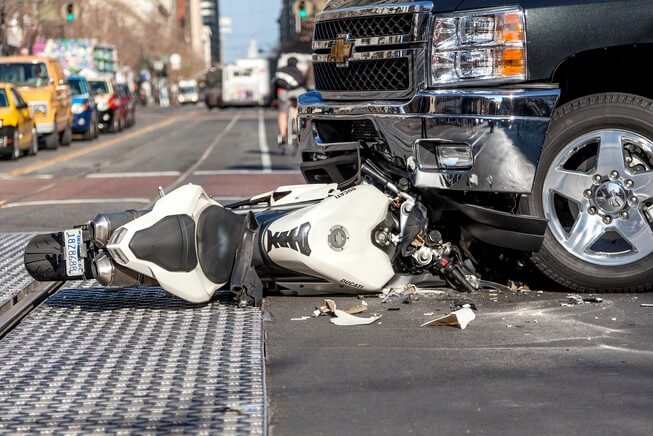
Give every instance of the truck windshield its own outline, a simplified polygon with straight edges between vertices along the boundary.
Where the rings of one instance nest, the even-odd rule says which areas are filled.
[[[89,84],[95,93],[95,94],[100,95],[108,94],[109,93],[108,84],[104,81],[89,81]]]
[[[47,85],[49,81],[49,78],[46,67],[44,63],[0,63],[0,82],[9,82],[20,86],[39,87]]]
[[[186,86],[184,87],[180,87],[180,92],[183,94],[189,94],[196,93],[198,92],[198,88],[193,86]]]
[[[0,107],[9,107],[8,101],[6,93],[4,89],[0,89]]]
[[[68,79],[68,82],[70,86],[72,95],[80,95],[85,94],[85,91],[81,80],[77,79]]]

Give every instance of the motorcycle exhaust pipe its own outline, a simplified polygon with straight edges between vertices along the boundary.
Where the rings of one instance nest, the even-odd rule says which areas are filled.
[[[151,209],[147,210],[135,210],[132,209],[121,212],[103,213],[98,215],[90,222],[93,230],[93,241],[97,246],[101,248],[105,247],[112,235],[118,228],[142,216],[151,211]]]
[[[93,262],[92,267],[93,277],[102,285],[108,287],[128,287],[141,286],[150,287],[159,285],[155,279],[149,277],[118,265],[105,254],[100,254]]]

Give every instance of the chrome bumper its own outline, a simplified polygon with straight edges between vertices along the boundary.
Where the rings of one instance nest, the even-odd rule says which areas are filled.
[[[386,157],[402,170],[406,171],[416,187],[472,191],[530,193],[551,116],[559,96],[559,89],[548,87],[535,87],[527,89],[437,90],[419,92],[408,102],[389,101],[351,102],[325,101],[319,92],[306,93],[299,98],[299,131],[300,149],[307,153],[322,153],[358,147],[360,139],[353,137],[348,141],[346,131],[337,142],[327,142],[320,136],[316,123],[344,120],[371,120],[377,135],[373,141],[383,149]],[[429,139],[437,142],[467,144],[472,150],[475,161],[471,170],[442,170],[433,166],[432,159],[417,140]]]

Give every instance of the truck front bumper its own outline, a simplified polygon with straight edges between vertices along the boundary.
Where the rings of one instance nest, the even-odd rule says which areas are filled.
[[[390,162],[407,172],[416,188],[527,194],[531,192],[537,167],[549,124],[559,96],[559,89],[548,86],[527,88],[464,89],[420,91],[409,101],[375,101],[369,102],[325,101],[319,92],[306,93],[299,98],[299,140],[302,153],[325,153],[357,148],[361,141],[376,145]],[[460,170],[444,170],[439,167],[432,149],[439,144],[463,144],[471,149],[474,159],[472,169]],[[310,182],[310,174],[303,173]]]

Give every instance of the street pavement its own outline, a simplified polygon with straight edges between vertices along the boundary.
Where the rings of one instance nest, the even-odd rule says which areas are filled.
[[[639,307],[643,303],[653,303],[653,295],[604,295],[605,302],[568,307],[559,304],[566,292],[528,292],[502,292],[495,301],[486,293],[470,296],[478,306],[477,317],[464,331],[450,327],[419,327],[422,322],[447,312],[457,295],[450,293],[438,299],[421,299],[411,304],[382,304],[378,298],[369,298],[370,312],[384,315],[378,323],[359,327],[336,327],[325,316],[296,322],[290,319],[309,315],[323,298],[270,296],[264,305],[272,320],[266,323],[267,387],[270,401],[270,433],[279,435],[344,434],[649,434],[653,424],[653,308]],[[139,110],[136,127],[114,135],[108,134],[93,142],[77,141],[56,151],[41,151],[37,157],[24,157],[15,162],[0,161],[0,233],[29,232],[60,229],[87,221],[99,212],[145,207],[156,198],[159,185],[167,191],[186,183],[202,184],[208,193],[226,201],[270,190],[277,186],[303,182],[298,170],[299,157],[281,155],[276,146],[275,111],[253,108],[237,108],[210,112],[199,105],[180,108]],[[360,303],[355,297],[337,297],[338,304],[344,308]]]

